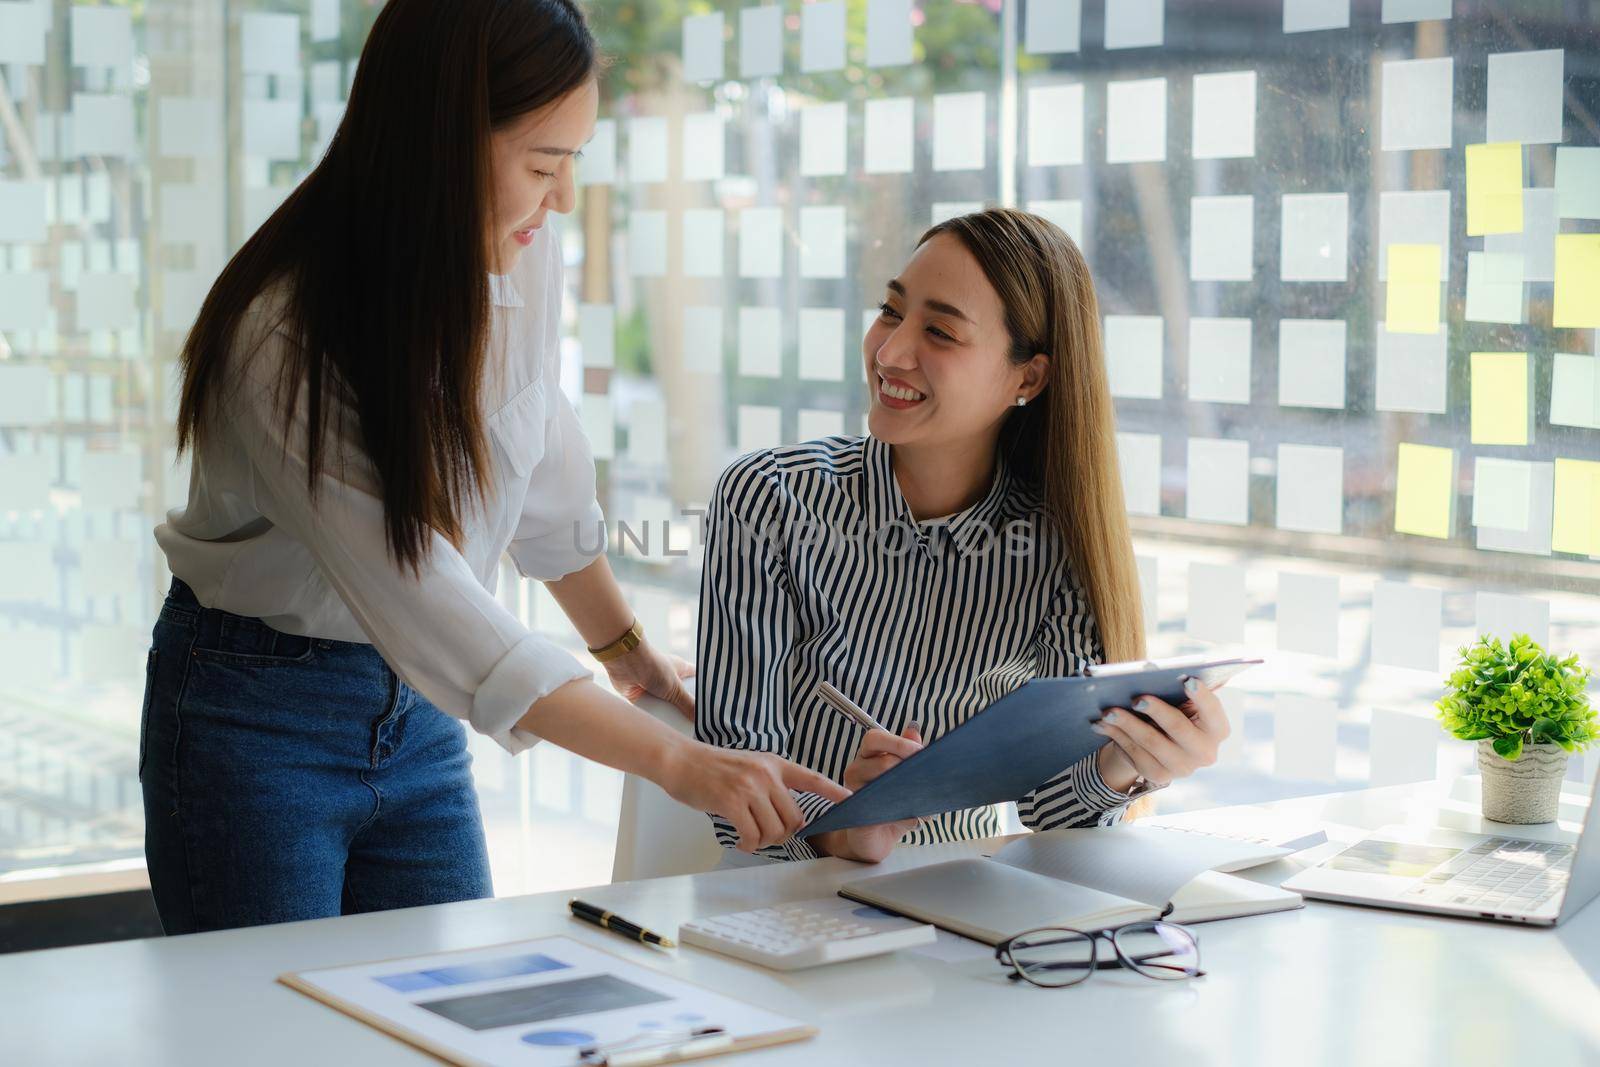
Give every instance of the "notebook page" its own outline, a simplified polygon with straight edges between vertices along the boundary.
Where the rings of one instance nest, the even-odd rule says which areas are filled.
[[[1182,888],[1203,872],[1262,855],[1263,846],[1146,826],[1124,824],[1107,828],[1049,830],[1019,837],[995,853],[993,860],[1015,867],[1162,908]]]

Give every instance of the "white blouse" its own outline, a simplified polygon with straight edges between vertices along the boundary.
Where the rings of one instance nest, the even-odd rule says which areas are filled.
[[[559,239],[546,224],[510,275],[491,276],[490,372],[483,391],[491,459],[485,505],[463,516],[463,542],[459,550],[438,534],[417,576],[396,566],[387,549],[380,483],[359,442],[358,420],[331,413],[317,496],[307,494],[305,389],[285,430],[272,399],[289,334],[277,324],[285,293],[277,287],[258,297],[241,323],[217,431],[195,452],[187,506],[172,511],[154,533],[174,575],[189,585],[204,606],[261,619],[277,630],[308,637],[371,643],[403,681],[440,708],[516,753],[539,739],[516,724],[534,702],[573,679],[592,677],[569,652],[524,627],[494,596],[499,559],[508,551],[522,575],[555,580],[585,567],[603,550],[593,459],[576,413],[559,388],[559,323],[563,289]]]

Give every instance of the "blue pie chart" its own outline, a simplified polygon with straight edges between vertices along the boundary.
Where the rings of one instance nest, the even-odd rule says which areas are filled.
[[[522,1036],[521,1040],[531,1045],[547,1047],[564,1047],[594,1044],[596,1040],[595,1034],[572,1030],[545,1030],[531,1032]]]

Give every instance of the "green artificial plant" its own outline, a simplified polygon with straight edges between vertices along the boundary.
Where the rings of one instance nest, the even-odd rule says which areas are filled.
[[[1519,758],[1525,745],[1551,743],[1570,753],[1579,752],[1600,739],[1596,713],[1590,704],[1587,688],[1592,671],[1579,665],[1576,653],[1562,658],[1549,654],[1527,634],[1514,634],[1509,646],[1489,635],[1482,635],[1476,643],[1462,648],[1460,666],[1448,677],[1446,694],[1436,703],[1440,723],[1456,738],[1469,741],[1490,740],[1497,755],[1513,761]]]

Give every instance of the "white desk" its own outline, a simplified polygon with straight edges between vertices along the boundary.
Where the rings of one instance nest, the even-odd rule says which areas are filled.
[[[756,1052],[727,1062],[762,1064],[1218,1064],[1578,1065],[1600,1063],[1600,905],[1593,905],[1560,930],[1550,931],[1311,902],[1304,910],[1201,926],[1205,979],[1163,984],[1118,971],[1100,972],[1080,988],[1044,990],[1009,983],[992,959],[950,963],[909,953],[782,976],[687,948],[671,954],[636,946],[566,917],[564,892],[216,933],[0,956],[0,1064],[311,1064],[430,1063],[433,1059],[273,982],[282,972],[563,933],[816,1023],[822,1033],[808,1042]],[[665,933],[687,918],[826,894],[864,868],[832,860],[629,883],[582,891],[584,895]],[[1272,807],[1351,828],[1405,822],[1477,829],[1475,779],[1294,800]],[[973,850],[973,844],[901,850],[883,867],[896,869]],[[1286,861],[1257,871],[1260,880],[1278,881],[1297,868]],[[1543,836],[1572,836],[1572,807]]]

